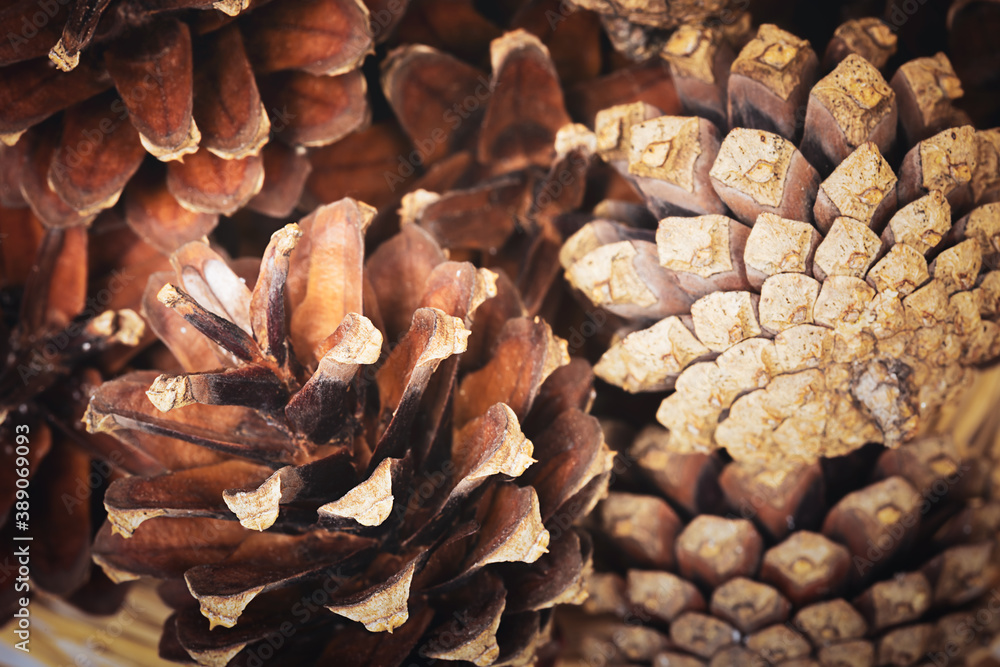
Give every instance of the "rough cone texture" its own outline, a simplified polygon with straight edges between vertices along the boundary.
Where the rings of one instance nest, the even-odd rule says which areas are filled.
[[[164,656],[210,665],[243,664],[262,658],[277,664],[409,664],[406,659],[466,660],[479,665],[528,663],[547,635],[553,605],[583,600],[582,581],[590,566],[590,541],[570,526],[604,495],[612,457],[596,420],[586,414],[592,394],[589,365],[568,359],[565,345],[541,319],[524,317],[518,295],[489,271],[447,259],[429,234],[410,224],[375,251],[364,265],[363,233],[375,211],[352,200],[341,200],[274,234],[254,285],[246,284],[206,244],[189,243],[172,256],[175,272],[151,278],[144,303],[148,321],[186,369],[182,375],[131,374],[101,386],[85,418],[90,430],[112,433],[128,448],[157,457],[168,471],[116,481],[104,498],[110,516],[95,545],[95,559],[115,581],[150,575],[163,579],[163,596],[177,610],[168,622],[160,650]],[[264,639],[291,624],[288,642],[275,652]]]
[[[367,125],[369,118],[365,80],[359,69],[375,43],[367,7],[358,0],[294,0],[290,2],[215,2],[196,0],[156,3],[133,0],[75,0],[43,6],[33,0],[6,3],[0,15],[5,39],[0,51],[0,138],[7,147],[0,149],[0,164],[15,203],[29,205],[47,227],[65,227],[92,221],[101,211],[117,206],[134,230],[165,253],[212,232],[221,214],[229,215],[246,206],[271,216],[287,216],[296,206],[309,171],[305,147],[330,144]]]
[[[874,441],[892,448],[934,430],[938,412],[969,384],[977,366],[993,360],[1000,351],[996,289],[1000,274],[991,269],[998,212],[995,187],[973,194],[973,182],[994,182],[992,133],[965,126],[944,130],[915,144],[895,171],[871,137],[882,130],[859,106],[845,113],[849,150],[835,167],[821,174],[811,166],[788,137],[756,128],[735,127],[723,138],[703,119],[656,115],[647,105],[624,105],[598,114],[598,152],[630,178],[660,220],[654,233],[599,219],[583,227],[564,247],[561,258],[569,282],[596,304],[634,323],[602,358],[595,371],[605,380],[633,392],[675,390],[662,404],[656,418],[671,430],[673,446],[690,454],[724,448],[737,461],[769,463],[778,458],[801,464],[846,454]],[[813,89],[808,109],[821,108],[842,73],[867,67],[870,76],[882,79],[877,69],[851,54]],[[826,132],[807,116],[803,142],[815,144]],[[761,37],[783,43],[772,27],[764,26]],[[885,98],[894,110],[894,91],[883,83]],[[878,117],[881,102],[867,109]]]
[[[368,239],[383,240],[401,219],[421,225],[444,247],[481,266],[504,272],[518,287],[531,314],[540,313],[540,297],[559,291],[548,289],[559,277],[555,257],[564,239],[564,224],[556,217],[579,206],[592,151],[556,136],[570,118],[586,124],[610,101],[643,99],[668,109],[679,109],[667,64],[658,61],[634,65],[622,61],[604,45],[598,16],[555,1],[482,3],[471,0],[430,0],[413,4],[388,39],[386,57],[381,62],[381,87],[395,120],[385,123],[376,106],[373,127],[310,154],[313,170],[307,182],[305,200],[319,204],[347,195],[364,199],[380,209]],[[372,7],[373,21],[381,15]]]
[[[725,0],[710,0],[706,2],[692,2],[687,0],[668,2],[659,1],[643,2],[612,0],[571,0],[572,5],[598,13],[608,35],[615,47],[631,59],[642,60],[656,54],[675,29],[683,26],[704,23],[727,26],[738,31],[749,25],[750,17],[746,10],[750,3]]]
[[[726,131],[704,118],[667,116],[646,104],[621,105],[599,113],[595,128],[599,155],[630,180],[658,222],[655,229],[641,228],[642,216],[596,216],[565,244],[560,257],[568,280],[588,301],[624,322],[594,370],[599,377],[630,392],[667,392],[655,416],[661,424],[632,432],[622,423],[608,422],[629,472],[594,516],[597,567],[584,611],[561,617],[574,658],[593,664],[719,665],[788,664],[853,665],[996,664],[998,616],[987,611],[1000,579],[997,540],[1000,518],[991,419],[975,437],[959,436],[956,418],[984,387],[981,369],[1000,354],[995,232],[999,224],[995,130],[976,131],[950,103],[960,89],[944,55],[905,65],[889,83],[878,69],[885,61],[872,43],[840,30],[823,70],[808,43],[766,24],[746,46],[724,58],[725,39],[715,27],[691,26],[708,45],[691,63],[667,51],[678,80],[700,76],[714,86],[716,105],[706,110],[682,96],[690,111],[707,111]],[[711,72],[721,59],[729,64],[726,78]]]

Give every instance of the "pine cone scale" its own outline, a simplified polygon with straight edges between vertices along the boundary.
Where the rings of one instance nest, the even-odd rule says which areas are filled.
[[[240,31],[234,26],[228,26],[213,34],[203,47],[207,52],[199,55],[208,65],[197,70],[194,76],[193,101],[193,117],[201,133],[204,146],[223,159],[239,159],[258,152],[267,141],[271,124],[260,97],[253,69],[248,59]]]
[[[200,134],[193,118],[193,59],[191,34],[187,25],[178,21],[165,21],[157,24],[157,29],[149,34],[137,35],[125,43],[116,45],[105,55],[105,64],[133,124],[139,133],[147,150],[161,160],[173,160],[197,150]]]

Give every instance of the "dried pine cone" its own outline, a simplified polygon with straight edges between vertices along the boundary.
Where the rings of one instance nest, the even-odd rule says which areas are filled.
[[[589,567],[590,543],[570,526],[604,495],[612,459],[596,420],[586,414],[592,392],[590,367],[567,356],[566,347],[543,320],[526,318],[517,293],[487,270],[448,260],[429,234],[409,224],[363,262],[363,233],[375,211],[345,198],[274,234],[251,290],[203,243],[188,244],[173,255],[175,275],[152,277],[145,298],[146,319],[187,370],[182,375],[130,374],[101,386],[85,417],[91,431],[111,432],[130,451],[142,452],[162,463],[164,474],[126,478],[112,485],[104,499],[110,517],[95,543],[95,559],[115,581],[149,574],[166,580],[162,594],[175,609],[160,645],[164,656],[207,664],[399,664],[407,658],[465,660],[481,665],[528,663],[545,639],[552,605],[582,600],[582,577]]]
[[[708,24],[741,31],[750,25],[750,15],[745,11],[751,3],[747,0],[672,1],[656,0],[648,2],[609,0],[569,0],[575,5],[598,13],[610,39],[617,49],[633,60],[643,60],[655,56],[674,30],[683,25]]]
[[[962,634],[1000,580],[996,546],[1000,522],[994,458],[950,435],[957,405],[1000,351],[997,254],[1000,217],[997,130],[976,131],[952,105],[962,89],[944,54],[905,63],[887,83],[878,69],[893,41],[878,21],[847,23],[827,50],[825,76],[809,43],[768,24],[734,57],[716,29],[694,26],[670,58],[684,102],[731,128],[725,136],[705,117],[666,116],[647,104],[621,105],[597,114],[598,154],[633,182],[649,211],[590,222],[568,241],[560,255],[570,283],[592,302],[619,317],[625,324],[594,370],[599,377],[630,392],[668,392],[655,416],[664,427],[643,428],[622,459],[634,472],[600,507],[595,521],[600,570],[590,585],[589,611],[609,618],[571,618],[586,625],[581,654],[593,663],[714,664],[915,664],[945,656],[950,664],[987,664],[999,629],[995,613],[966,641]],[[640,225],[658,219],[655,232]]]
[[[4,537],[0,561],[18,563],[13,552],[26,544],[13,538],[29,536],[31,582],[18,581],[16,569],[0,583],[0,619],[7,620],[22,598],[31,597],[38,588],[64,598],[94,613],[111,613],[125,591],[115,588],[91,562],[90,545],[100,519],[102,490],[119,474],[117,467],[125,461],[111,437],[85,434],[80,421],[90,395],[105,374],[114,373],[148,340],[138,311],[141,288],[149,273],[166,267],[166,259],[131,233],[123,222],[105,219],[89,231],[81,227],[46,230],[28,209],[0,209],[0,437],[4,478],[0,514]]]
[[[563,239],[558,218],[561,211],[576,206],[588,157],[570,155],[581,147],[557,141],[556,133],[571,117],[586,123],[611,100],[645,100],[668,109],[679,108],[665,63],[622,64],[602,44],[597,15],[554,0],[474,5],[471,0],[428,0],[411,6],[388,41],[388,55],[382,63],[382,90],[396,121],[376,120],[372,127],[310,154],[313,170],[307,182],[304,200],[316,204],[349,195],[373,203],[380,211],[367,237],[380,239],[396,226],[396,211],[430,231],[443,246],[492,269],[503,270],[516,282],[531,312],[559,271],[553,260]],[[421,190],[426,192],[403,203],[403,195]]]
[[[594,146],[590,137],[580,143],[570,130],[557,138],[558,129],[569,122],[556,69],[547,48],[538,38],[522,29],[504,34],[491,43],[493,78],[447,54],[423,45],[402,47],[390,53],[383,67],[383,89],[400,122],[432,168],[401,201],[400,215],[403,224],[415,223],[430,233],[442,246],[476,258],[478,263],[501,271],[514,278],[530,314],[537,314],[559,273],[556,259],[563,237],[556,221],[560,213],[580,207]],[[449,82],[443,95],[435,83],[439,79]],[[395,173],[393,183],[404,181]],[[530,94],[531,103],[521,103]]]
[[[817,66],[809,46],[767,24],[734,62],[729,80],[730,115],[744,119],[725,138],[703,117],[662,116],[646,104],[624,105],[598,114],[598,152],[630,177],[660,223],[656,233],[609,221],[589,222],[562,250],[568,280],[595,304],[635,323],[635,331],[613,345],[596,368],[601,377],[630,391],[677,390],[663,402],[657,418],[674,433],[675,446],[708,452],[722,446],[737,460],[785,458],[806,461],[846,454],[872,441],[894,446],[931,430],[937,411],[970,379],[974,366],[994,359],[999,351],[995,275],[990,269],[997,223],[997,133],[964,126],[938,131],[956,113],[946,102],[956,84],[943,55],[903,65],[890,88],[876,68],[858,55],[849,55],[809,92],[807,82]],[[803,133],[794,122],[794,110],[764,116],[761,109],[774,104],[766,82],[808,102]],[[780,81],[744,63],[744,57],[781,48],[791,52]],[[898,179],[885,155],[893,155],[897,116],[908,136],[925,136],[901,160]],[[754,121],[785,132],[787,136],[752,127]],[[865,90],[867,109],[851,103]],[[790,140],[802,132],[802,153]],[[927,81],[938,80],[945,89],[930,90]],[[919,97],[909,86],[919,81]]]
[[[600,51],[596,38],[599,27],[591,14],[581,11],[570,14],[548,34],[540,29],[538,12],[523,11],[515,17],[514,24],[527,26],[506,33],[490,42],[492,77],[449,53],[424,45],[408,45],[392,50],[383,65],[382,86],[387,99],[416,150],[412,154],[428,165],[427,172],[413,182],[405,183],[400,168],[383,176],[392,187],[408,185],[399,207],[401,222],[421,225],[444,247],[513,279],[530,314],[542,314],[556,322],[562,291],[552,287],[558,284],[558,252],[567,235],[580,225],[572,212],[582,206],[585,189],[594,172],[595,138],[584,126],[572,124],[566,98],[574,97],[573,115],[582,120],[593,117],[594,96],[655,102],[672,108],[677,102],[665,65],[647,69],[641,74],[627,68],[597,80]],[[593,48],[596,62],[580,52],[581,46],[555,38],[563,28]],[[564,94],[562,86],[567,78],[587,95]]]
[[[995,541],[1000,527],[1000,505],[995,478],[988,481],[984,460],[971,453],[966,459],[950,438],[926,438],[894,450],[867,450],[861,455],[781,468],[727,461],[718,455],[686,454],[672,448],[672,433],[652,426],[640,433],[622,460],[634,466],[634,485],[614,492],[598,507],[594,530],[601,570],[588,581],[585,615],[564,610],[564,632],[576,641],[576,654],[592,664],[645,663],[735,665],[776,664],[800,659],[805,664],[894,665],[936,664],[987,665],[995,653],[999,629],[995,615],[984,616],[999,579]]]
[[[295,0],[283,2],[218,1],[202,0],[156,3],[133,0],[79,0],[47,3],[34,0],[11,2],[0,14],[4,33],[21,39],[5,39],[0,52],[0,136],[9,147],[0,151],[0,166],[16,204],[22,196],[47,226],[62,227],[87,222],[122,199],[122,214],[135,231],[167,253],[212,231],[220,214],[230,214],[246,205],[271,216],[287,216],[297,203],[310,167],[303,147],[329,144],[366,125],[369,117],[365,80],[358,67],[374,47],[368,9],[358,0]]]

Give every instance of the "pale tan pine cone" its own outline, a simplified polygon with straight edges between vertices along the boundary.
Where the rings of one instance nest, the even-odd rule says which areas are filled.
[[[655,417],[663,425],[629,429],[611,425],[626,473],[593,518],[598,566],[583,613],[566,612],[563,630],[579,649],[568,654],[591,664],[847,664],[995,664],[998,616],[982,620],[1000,578],[996,545],[1000,522],[991,420],[979,418],[961,428],[979,433],[975,439],[952,434],[970,399],[984,388],[982,368],[1000,354],[996,269],[998,207],[997,130],[975,130],[951,104],[962,90],[944,54],[904,64],[889,81],[879,72],[889,40],[842,40],[830,46],[823,66],[808,43],[766,24],[742,51],[726,57],[726,39],[713,29],[694,25],[686,39],[704,47],[670,54],[682,100],[725,126],[726,133],[702,116],[670,117],[645,104],[624,105],[599,113],[595,130],[599,154],[632,182],[650,211],[608,203],[564,246],[561,257],[568,281],[589,301],[617,316],[622,327],[594,370],[600,378],[629,392],[667,392]],[[872,22],[847,25],[848,33],[885,36]],[[649,416],[628,414],[637,426]]]

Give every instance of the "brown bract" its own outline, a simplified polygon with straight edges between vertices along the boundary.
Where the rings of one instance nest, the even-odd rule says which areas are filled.
[[[547,48],[538,37],[522,29],[506,33],[490,42],[491,77],[443,52],[427,46],[404,46],[392,52],[383,67],[382,88],[416,151],[382,175],[393,192],[418,165],[429,165],[426,173],[405,190],[399,190],[399,218],[404,228],[413,225],[429,232],[441,246],[477,257],[480,264],[514,279],[529,313],[536,314],[552,300],[558,272],[556,257],[565,234],[560,217],[580,205],[597,142],[588,128],[570,123],[556,67]]]
[[[693,24],[684,24],[673,33],[659,55],[669,63],[677,92],[688,112],[704,117],[720,126],[725,124],[728,114],[726,105],[729,71],[735,56],[734,45],[728,42],[722,30],[716,27]]]
[[[680,212],[709,213],[723,213],[726,207],[713,188],[709,174],[719,150],[719,137],[714,125],[703,119],[666,116],[661,116],[632,126],[628,134],[628,173],[634,176],[635,184],[645,197],[649,208],[659,216]]]
[[[874,143],[866,142],[849,155],[820,186],[813,212],[817,227],[824,232],[828,231],[835,217],[844,216],[863,222],[877,232],[883,227],[886,219],[897,207],[897,179],[888,163],[880,153]]]
[[[810,92],[801,147],[803,152],[812,164],[823,173],[827,173],[857,147],[867,141],[874,142],[882,153],[886,153],[895,139],[898,113],[896,95],[876,68],[859,55],[851,54],[841,61],[831,73],[819,80]]]
[[[382,641],[396,663],[412,652],[485,665],[503,663],[504,655],[529,655],[542,640],[552,606],[581,600],[582,576],[589,566],[589,542],[565,527],[592,507],[605,491],[612,457],[595,419],[588,416],[590,369],[582,361],[570,364],[565,345],[541,319],[503,316],[493,338],[465,372],[459,364],[480,318],[494,326],[490,305],[498,290],[496,273],[449,260],[421,227],[408,225],[364,262],[363,233],[373,214],[369,206],[343,199],[274,234],[251,290],[209,246],[195,242],[174,252],[171,282],[146,291],[145,309],[157,332],[185,366],[183,374],[134,373],[103,385],[91,402],[86,424],[162,461],[165,473],[116,482],[105,497],[111,520],[97,539],[95,560],[117,581],[148,574],[185,585],[194,600],[177,606],[163,640],[202,664],[221,664],[254,656],[260,641],[294,616],[294,600],[317,591],[323,607],[280,654],[299,664],[314,662],[359,630],[393,633]],[[465,613],[460,632],[449,626],[452,611]]]
[[[961,83],[945,53],[939,53],[931,58],[918,58],[902,65],[893,77],[891,83],[898,100],[900,120],[910,144],[928,137],[945,128],[960,125],[967,121],[963,113],[954,107],[952,103],[963,95]]]
[[[764,131],[737,127],[724,138],[710,172],[712,183],[718,195],[743,222],[752,225],[759,215],[766,212],[798,220],[809,220],[819,183],[819,175],[793,144],[779,135]]]
[[[876,17],[865,17],[847,21],[839,26],[827,46],[824,61],[824,69],[831,69],[850,54],[856,54],[864,58],[880,70],[896,51],[898,38],[889,25]]]
[[[729,126],[755,128],[777,133],[791,140],[796,140],[800,132],[796,110],[804,105],[816,75],[818,60],[809,43],[770,24],[763,24],[759,29],[756,37],[748,42],[731,65],[727,91]]]
[[[634,61],[641,61],[655,55],[669,38],[674,29],[686,24],[722,24],[729,27],[749,27],[749,16],[744,5],[726,0],[711,0],[707,2],[666,2],[658,0],[653,2],[620,2],[616,0],[573,0],[572,4],[580,8],[597,12],[614,46]]]

